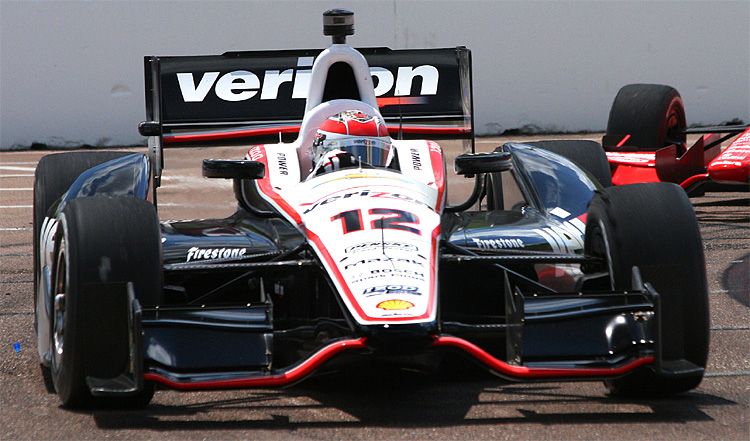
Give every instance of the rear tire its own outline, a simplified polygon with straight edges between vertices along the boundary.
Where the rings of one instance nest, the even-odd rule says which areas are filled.
[[[95,302],[90,287],[94,284],[112,284],[132,282],[136,296],[141,304],[156,304],[162,289],[162,266],[160,229],[155,209],[148,201],[129,197],[94,196],[72,200],[66,204],[59,218],[57,250],[53,282],[54,306],[51,327],[52,360],[50,371],[55,388],[65,407],[125,407],[146,406],[153,395],[153,385],[148,384],[135,395],[107,397],[92,396],[86,383],[86,377],[113,378],[128,369],[129,349],[127,317],[129,305],[124,302],[101,297],[101,288]],[[108,305],[100,309],[92,305]]]
[[[709,311],[705,263],[699,228],[692,206],[686,194],[679,186],[669,183],[648,183],[607,188],[597,193],[589,205],[585,236],[586,254],[605,258],[609,264],[613,290],[632,290],[632,266],[640,268],[643,281],[651,284],[661,296],[662,344],[663,361],[686,360],[705,369],[707,363],[709,340]],[[613,395],[660,396],[688,391],[698,386],[702,379],[702,373],[679,377],[661,376],[649,367],[623,377],[605,382]]]
[[[679,93],[673,88],[669,86],[653,84],[631,84],[621,88],[615,98],[610,111],[606,133],[603,144],[606,151],[655,151],[670,145],[684,146],[686,142],[686,135],[679,132],[687,128],[684,106]],[[628,135],[630,137],[618,146]]]
[[[560,155],[574,162],[590,174],[605,188],[612,186],[612,177],[608,161],[602,147],[598,142],[587,140],[549,140],[524,143],[524,144],[543,149]],[[503,210],[504,204],[502,177],[502,172],[486,173],[485,182],[486,207],[488,211]],[[495,151],[502,151],[502,147],[498,147]]]
[[[525,143],[525,144],[544,149],[560,155],[574,162],[587,171],[605,188],[612,186],[612,177],[609,164],[602,146],[597,141],[583,140],[548,140]]]

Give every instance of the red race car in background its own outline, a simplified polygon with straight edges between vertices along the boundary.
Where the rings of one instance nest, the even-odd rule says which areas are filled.
[[[612,172],[613,185],[620,185],[641,182],[672,182],[678,184],[691,196],[701,196],[707,191],[750,191],[750,125],[738,125],[698,128],[687,128],[684,106],[679,93],[670,86],[651,84],[630,84],[621,88],[616,96],[610,111],[606,133],[602,141]],[[688,134],[703,134],[692,146],[688,146],[687,139]],[[722,142],[736,137],[726,148],[722,148]]]

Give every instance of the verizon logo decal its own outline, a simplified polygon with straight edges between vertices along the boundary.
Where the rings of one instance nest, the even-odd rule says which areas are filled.
[[[219,99],[230,102],[246,101],[259,95],[259,100],[274,100],[278,98],[280,86],[285,83],[292,83],[292,99],[306,99],[311,73],[312,57],[298,57],[297,69],[275,70],[265,70],[261,76],[246,70],[237,70],[225,73],[214,71],[196,75],[192,73],[176,73],[181,94],[184,102],[203,102],[212,89]],[[437,67],[430,65],[398,67],[395,76],[390,70],[380,67],[371,67],[370,71],[375,83],[375,96],[381,96],[393,90],[394,96],[409,96],[416,78],[421,79],[421,88],[418,95],[436,95],[438,86],[439,74]]]

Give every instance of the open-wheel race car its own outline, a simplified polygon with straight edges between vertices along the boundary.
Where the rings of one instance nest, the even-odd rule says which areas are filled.
[[[145,58],[147,119],[139,128],[149,139],[149,153],[75,152],[46,155],[37,165],[34,192],[35,325],[39,355],[64,406],[146,405],[158,386],[182,390],[288,386],[317,372],[345,369],[362,361],[429,370],[454,357],[467,357],[501,378],[518,381],[564,381],[603,380],[614,394],[663,395],[691,390],[701,382],[707,361],[709,321],[705,264],[697,222],[686,193],[675,184],[657,183],[612,187],[605,154],[597,142],[561,141],[503,145],[489,153],[472,153],[471,53],[464,47],[422,50],[353,49],[344,40],[353,33],[353,16],[349,11],[333,10],[324,13],[324,29],[334,43],[324,50],[225,53],[219,56],[153,57]],[[228,142],[247,145],[245,159],[205,159],[204,177],[233,179],[238,208],[227,217],[186,220],[159,220],[155,194],[161,176],[163,147]],[[455,158],[455,173],[474,179],[474,191],[462,204],[448,205],[444,149],[424,137],[464,139],[468,151]],[[251,146],[245,140],[270,135],[279,141]]]
[[[630,84],[621,88],[617,94],[610,110],[607,130],[602,142],[612,169],[612,180],[615,185],[620,185],[643,182],[671,182],[679,185],[691,196],[701,196],[707,191],[750,191],[750,125],[743,124],[693,128],[687,126],[683,101],[677,90],[669,86],[656,84]],[[691,134],[703,135],[693,144],[689,145],[686,138]],[[723,142],[734,138],[726,148],[722,148]]]

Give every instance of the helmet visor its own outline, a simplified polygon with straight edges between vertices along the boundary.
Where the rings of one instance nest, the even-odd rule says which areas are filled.
[[[323,142],[324,150],[329,151],[337,149],[351,153],[360,162],[368,164],[377,167],[382,167],[386,166],[391,146],[390,142],[377,138],[363,138],[355,138],[337,139]]]

